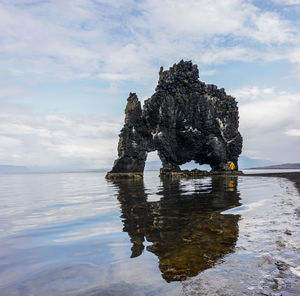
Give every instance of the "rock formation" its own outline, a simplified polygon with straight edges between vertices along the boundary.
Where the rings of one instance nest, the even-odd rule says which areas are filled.
[[[223,88],[219,89],[214,85],[206,84],[200,81],[197,65],[193,65],[191,61],[182,61],[165,71],[160,67],[158,84],[153,95],[145,101],[143,109],[135,93],[130,93],[125,112],[125,123],[120,135],[118,147],[118,157],[110,173],[143,173],[144,167],[148,152],[157,150],[163,165],[163,171],[180,171],[180,165],[192,160],[200,164],[209,164],[214,171],[223,171],[229,170],[229,163],[233,162],[237,171],[237,163],[242,147],[242,138],[238,130],[239,120],[237,103],[233,97],[226,94]]]

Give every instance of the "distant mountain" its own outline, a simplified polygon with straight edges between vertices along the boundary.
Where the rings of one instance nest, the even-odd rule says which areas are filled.
[[[5,165],[0,165],[0,173],[21,173],[28,172],[31,170],[27,167],[23,166]]]
[[[268,166],[258,167],[252,168],[255,169],[300,169],[300,163],[284,163],[286,164],[272,165]]]
[[[272,161],[260,159],[255,159],[244,156],[240,156],[239,159],[238,163],[239,165],[239,169],[243,169],[260,167],[276,165],[278,165],[278,163]]]

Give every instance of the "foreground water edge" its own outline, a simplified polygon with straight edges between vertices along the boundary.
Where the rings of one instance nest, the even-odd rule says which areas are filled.
[[[284,178],[272,177],[210,177],[193,180],[160,180],[155,172],[146,173],[144,180],[112,182],[106,182],[102,173],[22,175],[5,175],[1,176],[0,277],[0,295],[7,295],[267,295],[281,295],[298,295],[299,290],[299,194],[293,183]]]

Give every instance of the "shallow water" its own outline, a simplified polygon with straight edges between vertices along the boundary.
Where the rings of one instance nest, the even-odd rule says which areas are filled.
[[[299,212],[299,194],[292,182],[282,178],[260,177],[210,177],[194,180],[160,181],[157,172],[146,172],[144,181],[130,181],[111,182],[104,180],[104,173],[28,174],[9,174],[0,176],[0,295],[299,295],[300,257]]]
[[[242,171],[246,174],[263,174],[280,173],[287,173],[300,172],[300,169],[243,169]]]

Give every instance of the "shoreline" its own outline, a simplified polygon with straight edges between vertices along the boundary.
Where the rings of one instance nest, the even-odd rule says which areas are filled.
[[[280,172],[278,173],[259,173],[249,174],[245,174],[242,176],[253,177],[278,177],[285,178],[293,182],[300,194],[300,172]]]

